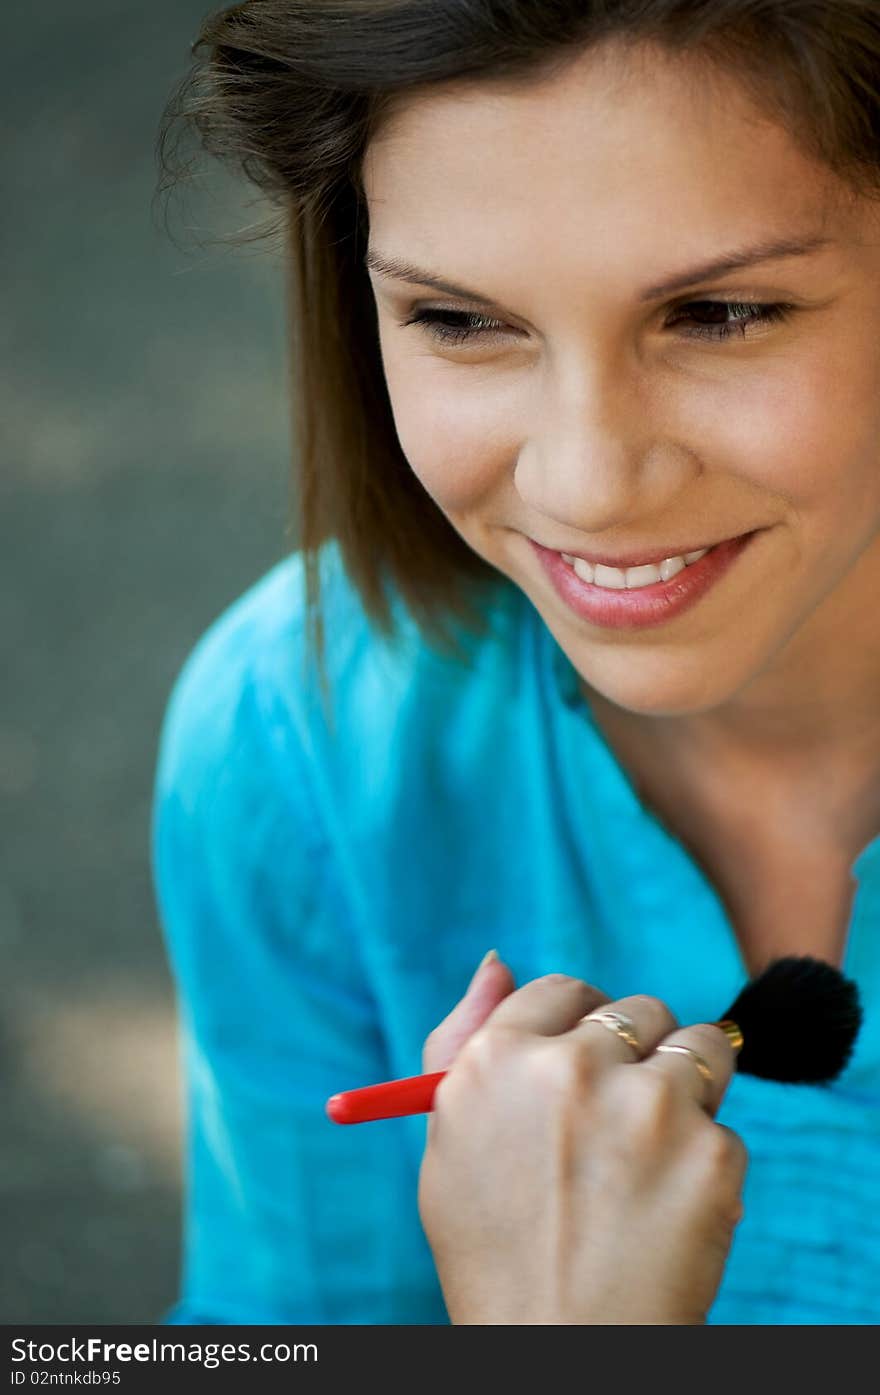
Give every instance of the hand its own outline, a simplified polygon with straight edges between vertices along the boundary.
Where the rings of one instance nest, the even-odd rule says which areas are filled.
[[[463,1000],[426,1041],[424,1070],[448,1069],[436,1092],[419,1182],[419,1208],[452,1323],[508,1324],[702,1324],[720,1283],[741,1204],[746,1155],[739,1137],[713,1120],[733,1070],[734,1054],[724,1033],[708,1023],[681,1029],[663,1002],[639,995],[613,1002],[581,980],[553,973],[515,990],[508,968],[498,961],[485,966]],[[631,1018],[641,1047],[640,1054],[607,1027],[580,1020],[605,1004]],[[712,1071],[709,1085],[691,1056],[655,1051],[658,1045],[683,1044],[698,1052]]]

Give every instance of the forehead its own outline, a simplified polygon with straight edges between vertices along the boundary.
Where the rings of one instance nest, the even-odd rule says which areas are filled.
[[[451,84],[402,100],[368,147],[362,170],[373,236],[382,246],[433,264],[448,265],[449,252],[459,246],[467,250],[472,278],[475,264],[488,275],[508,248],[537,267],[601,249],[604,258],[645,261],[655,253],[658,269],[699,259],[709,249],[772,236],[838,230],[851,209],[840,182],[803,153],[787,130],[758,109],[735,79],[689,57],[607,47],[581,54],[551,75],[529,84]]]

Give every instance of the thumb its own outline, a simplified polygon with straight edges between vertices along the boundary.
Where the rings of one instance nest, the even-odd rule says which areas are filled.
[[[490,950],[478,967],[464,996],[430,1034],[425,1041],[423,1053],[423,1070],[426,1074],[448,1069],[463,1044],[485,1021],[504,998],[514,991],[515,983],[510,969],[500,959],[496,950]]]

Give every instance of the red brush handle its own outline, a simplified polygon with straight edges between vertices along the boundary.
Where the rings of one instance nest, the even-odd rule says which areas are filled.
[[[328,1099],[325,1108],[330,1119],[341,1124],[351,1124],[432,1111],[436,1088],[447,1072],[441,1071],[381,1083],[335,1094]],[[735,1053],[739,1052],[743,1044],[743,1034],[738,1025],[728,1017],[713,1023],[725,1033]]]
[[[328,1099],[325,1108],[330,1119],[341,1124],[351,1124],[432,1111],[435,1091],[446,1071],[394,1080],[335,1094]]]

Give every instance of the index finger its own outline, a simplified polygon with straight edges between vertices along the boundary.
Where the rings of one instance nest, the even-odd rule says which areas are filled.
[[[571,1029],[587,1013],[611,1000],[598,989],[581,979],[558,973],[551,973],[532,980],[507,996],[494,1010],[486,1022],[486,1026],[501,1025],[543,1035],[558,1035]]]

